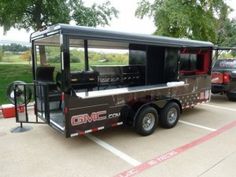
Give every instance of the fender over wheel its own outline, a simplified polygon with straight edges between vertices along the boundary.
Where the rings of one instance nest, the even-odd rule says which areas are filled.
[[[135,120],[135,129],[138,134],[145,136],[152,134],[156,128],[158,123],[158,114],[156,109],[150,106],[149,106],[142,108]]]
[[[161,111],[160,123],[161,127],[166,128],[170,128],[174,127],[177,123],[179,119],[180,113],[180,109],[179,105],[175,102],[169,102]]]

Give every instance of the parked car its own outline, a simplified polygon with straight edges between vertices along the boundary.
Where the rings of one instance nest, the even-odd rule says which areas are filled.
[[[213,94],[221,93],[222,94],[226,94],[229,100],[234,101],[236,101],[236,59],[218,59],[214,64],[212,70],[211,81],[212,85],[211,90]]]

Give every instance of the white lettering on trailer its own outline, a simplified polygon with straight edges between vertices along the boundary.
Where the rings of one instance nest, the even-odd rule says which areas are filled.
[[[120,112],[118,113],[113,113],[108,115],[108,119],[116,118],[120,117]]]

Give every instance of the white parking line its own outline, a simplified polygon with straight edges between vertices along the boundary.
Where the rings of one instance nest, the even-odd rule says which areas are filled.
[[[236,109],[224,107],[211,104],[204,104],[201,106],[208,106],[214,108],[221,109],[225,110],[232,111],[236,112]]]
[[[216,131],[216,129],[211,128],[200,125],[188,122],[180,120],[179,121],[180,123],[192,126],[203,129],[210,131]]]
[[[85,136],[97,144],[109,151],[115,155],[129,163],[130,165],[135,166],[139,165],[142,163],[136,160],[124,153],[107,143],[90,134],[86,134]]]

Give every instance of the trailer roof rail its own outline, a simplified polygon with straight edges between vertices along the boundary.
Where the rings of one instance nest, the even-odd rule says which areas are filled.
[[[65,24],[56,24],[58,25],[51,26],[44,30],[45,31],[40,31],[36,32],[31,35],[31,41],[34,40],[41,38],[51,36],[49,35],[57,33],[59,34],[82,38],[94,38],[104,40],[104,39],[108,40],[119,41],[130,43],[137,43],[149,45],[156,45],[170,47],[194,47],[192,48],[199,47],[214,47],[213,43],[204,41],[193,40],[185,39],[181,39],[177,38],[160,36],[144,34],[138,34],[123,32],[112,31],[110,30],[99,29],[92,27],[76,26]]]

